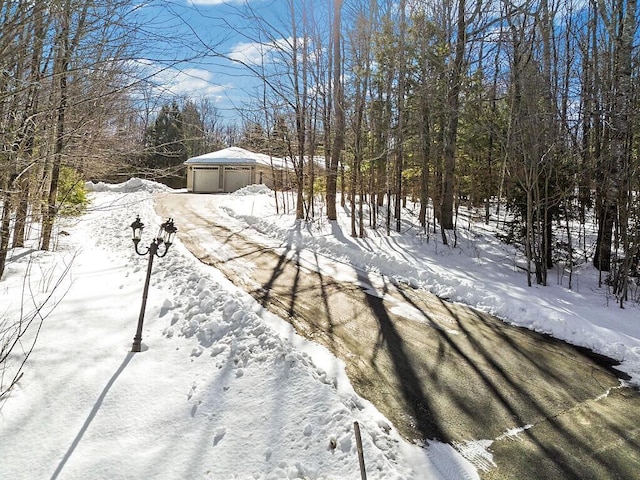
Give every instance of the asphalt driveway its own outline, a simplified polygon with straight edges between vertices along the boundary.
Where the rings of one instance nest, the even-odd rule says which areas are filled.
[[[485,479],[640,479],[640,393],[621,384],[622,374],[614,369],[614,361],[534,332],[509,325],[496,318],[460,305],[447,303],[427,292],[387,281],[382,293],[364,271],[360,273],[359,284],[342,283],[305,266],[298,259],[300,252],[290,245],[265,245],[216,222],[216,196],[179,193],[156,196],[156,209],[160,215],[180,218],[180,240],[202,261],[214,266],[271,311],[292,323],[300,334],[322,344],[345,362],[348,374],[358,394],[374,403],[406,439],[424,442],[435,439],[453,444],[476,466]],[[203,228],[225,246],[225,255],[218,255],[196,240]],[[397,305],[408,305],[422,313],[422,321],[404,317]],[[251,264],[250,275],[238,269],[238,264]],[[474,447],[491,443],[487,450]]]

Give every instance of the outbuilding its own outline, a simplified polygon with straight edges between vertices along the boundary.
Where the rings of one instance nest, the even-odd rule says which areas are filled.
[[[212,193],[223,192],[230,193],[251,184],[264,184],[270,188],[280,187],[285,183],[288,169],[286,162],[281,158],[252,152],[238,147],[230,147],[218,151],[190,158],[184,163],[187,167],[187,191],[197,193]]]

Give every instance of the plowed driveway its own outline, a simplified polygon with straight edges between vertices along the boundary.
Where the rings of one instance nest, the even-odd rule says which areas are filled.
[[[300,334],[324,345],[344,361],[356,392],[376,405],[406,438],[426,441],[433,438],[453,444],[478,467],[483,479],[640,479],[640,395],[635,390],[620,386],[619,374],[609,367],[611,362],[559,341],[508,324],[467,307],[445,302],[428,293],[386,281],[383,286],[364,272],[359,272],[359,283],[343,283],[306,266],[300,259],[300,246],[279,244],[272,239],[258,241],[221,224],[215,196],[179,193],[156,196],[157,213],[179,219],[180,239],[199,259],[223,271],[229,279],[246,290],[265,307],[293,324]],[[472,448],[477,440],[491,440],[490,456]],[[422,321],[404,317],[402,306],[421,311]],[[213,249],[202,242],[204,231],[224,247]],[[517,436],[508,433],[521,428]]]

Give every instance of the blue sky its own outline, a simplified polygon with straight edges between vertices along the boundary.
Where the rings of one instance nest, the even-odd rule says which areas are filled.
[[[258,18],[278,28],[278,33],[286,34],[286,12],[281,12],[288,2],[281,0],[241,0],[237,1],[207,0],[153,0],[143,3],[136,15],[143,24],[145,41],[138,62],[141,70],[146,76],[156,72],[150,80],[155,86],[155,93],[162,92],[167,102],[174,96],[197,99],[207,97],[213,100],[223,118],[232,121],[239,119],[235,108],[246,106],[259,82],[244,69],[229,59],[236,58],[252,64],[259,58],[252,34],[256,21],[246,19],[244,14],[249,7]],[[217,53],[222,53],[229,58],[223,58]]]

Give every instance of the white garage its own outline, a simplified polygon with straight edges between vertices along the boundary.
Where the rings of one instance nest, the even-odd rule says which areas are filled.
[[[233,192],[248,185],[259,183],[263,183],[272,188],[281,182],[287,171],[286,162],[279,158],[253,152],[237,147],[230,147],[225,149],[191,158],[186,161],[187,171],[187,190],[196,193],[202,193]]]

